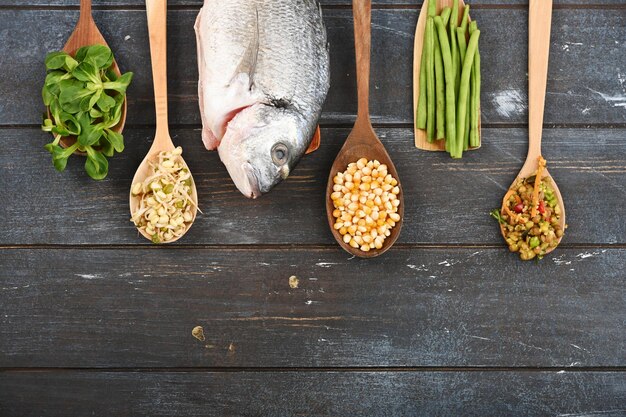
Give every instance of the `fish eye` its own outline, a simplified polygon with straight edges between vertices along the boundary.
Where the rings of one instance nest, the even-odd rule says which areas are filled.
[[[289,151],[286,145],[282,143],[277,143],[272,147],[271,153],[272,159],[275,164],[279,166],[286,164],[288,160],[289,155]]]

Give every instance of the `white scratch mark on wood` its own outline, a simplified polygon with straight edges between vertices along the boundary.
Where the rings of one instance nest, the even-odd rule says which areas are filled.
[[[270,264],[265,262],[260,262],[257,264],[264,266],[270,266]]]
[[[328,342],[328,340],[323,338],[318,338],[318,342]]]
[[[575,413],[558,414],[557,417],[590,417],[603,415],[610,414],[615,414],[619,413],[626,412],[626,409],[614,409],[612,410],[602,410],[585,412]]]
[[[317,304],[321,304],[321,302],[320,301],[308,300],[304,303],[307,305]]]
[[[119,274],[118,277],[129,277],[133,274],[129,272],[124,272],[126,273]]]
[[[472,338],[488,341],[492,341],[493,340],[485,337],[483,337],[473,335],[468,335]]]
[[[468,258],[471,258],[481,253],[481,251],[477,251],[473,253],[468,256]]]
[[[327,262],[319,262],[315,264],[317,265],[316,266],[327,268],[331,267],[333,265],[337,265],[337,263]]]
[[[508,191],[508,188],[501,184],[490,176],[491,175],[484,175],[484,177],[488,179],[491,182],[497,185],[501,190]]]
[[[516,341],[516,343],[522,346],[526,347],[543,351],[545,351],[546,350],[542,348],[537,346],[531,345],[518,341]]]
[[[560,370],[562,371],[558,371],[557,374],[562,374],[566,372],[565,370]]]
[[[587,87],[588,90],[597,94],[601,96],[605,101],[606,102],[612,104],[613,107],[622,107],[626,108],[626,96],[622,95],[618,95],[612,96]]]
[[[131,36],[130,35],[126,35],[124,38],[125,41],[127,41],[131,39]]]
[[[510,89],[508,90],[504,90],[493,94],[493,98],[492,100],[498,114],[504,117],[509,118],[516,115],[521,114],[526,110],[527,106],[526,101],[522,96],[518,90]]]
[[[572,261],[564,259],[565,255],[561,255],[558,257],[552,258],[553,262],[558,265],[570,265]]]
[[[412,33],[408,33],[395,29],[391,27],[380,25],[381,24],[372,23],[371,25],[372,29],[378,29],[392,33],[404,38],[409,39],[413,39],[413,35]]]
[[[84,279],[92,280],[95,279],[99,279],[103,277],[97,274],[73,274],[76,276],[80,277]]]
[[[582,350],[586,352],[591,353],[588,349],[583,348],[575,344],[572,344],[570,343],[571,346],[579,350]]]
[[[316,281],[319,279],[315,277],[311,277],[307,279],[310,281]]]
[[[600,254],[600,252],[582,252],[584,253],[580,253],[575,256],[576,258],[580,258],[580,260],[592,257]]]
[[[28,285],[22,286],[6,287],[2,287],[2,290],[6,291],[11,290],[16,290],[25,288],[29,288],[30,286],[30,284],[26,284]]]
[[[449,267],[459,263],[459,261],[455,261],[454,259],[447,260],[447,259],[443,261],[438,263],[438,265],[442,265],[445,267]]]
[[[584,115],[587,115],[589,113],[590,109],[591,108],[585,107],[587,108],[585,108],[580,112]]]
[[[428,268],[423,264],[418,266],[416,265],[411,264],[407,264],[407,267],[414,270],[421,271],[428,271]]]

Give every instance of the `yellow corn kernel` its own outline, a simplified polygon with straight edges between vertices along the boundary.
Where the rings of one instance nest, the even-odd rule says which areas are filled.
[[[396,213],[390,213],[389,216],[390,219],[395,222],[399,222],[400,220],[400,215]]]

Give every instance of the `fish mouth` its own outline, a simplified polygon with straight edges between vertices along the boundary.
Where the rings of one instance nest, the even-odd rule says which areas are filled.
[[[249,162],[242,163],[242,168],[246,176],[248,188],[244,193],[242,189],[243,194],[250,198],[255,199],[262,194],[260,190],[259,181],[257,176],[253,167]]]

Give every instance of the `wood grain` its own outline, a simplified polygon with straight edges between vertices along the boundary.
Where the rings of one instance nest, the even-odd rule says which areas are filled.
[[[539,416],[547,415],[620,417],[624,415],[626,374],[617,372],[526,372],[522,373],[506,372],[351,372],[246,372],[228,373],[214,372],[100,373],[73,371],[60,373],[38,372],[0,374],[0,407],[8,415],[51,417],[96,416],[303,416],[430,416],[457,415],[482,417],[510,415]]]
[[[625,89],[620,77],[624,77],[623,58],[626,53],[623,30],[626,25],[626,13],[619,10],[578,10],[556,9],[553,17],[552,50],[546,106],[545,122],[549,124],[626,124]],[[0,61],[0,71],[8,82],[0,84],[0,124],[40,124],[43,106],[39,98],[44,75],[43,58],[47,52],[61,48],[77,19],[77,11],[57,10],[6,10],[0,10],[4,30],[0,32],[0,54],[14,58]],[[471,11],[482,29],[481,46],[483,65],[482,125],[527,123],[527,13],[525,9],[480,9]],[[381,9],[373,12],[373,39],[371,109],[373,123],[412,123],[412,61],[413,40],[418,9]],[[127,124],[154,124],[153,99],[149,64],[147,33],[144,10],[94,10],[94,17],[124,71],[136,72],[128,93],[129,105]],[[170,99],[170,121],[174,124],[200,125],[197,97],[197,68],[193,27],[197,10],[171,10],[168,17],[168,42],[171,46],[168,58]],[[349,9],[331,9],[323,11],[331,47],[331,86],[322,120],[323,124],[353,124],[356,112],[355,70],[353,62],[345,58],[354,56],[351,13]],[[56,21],[55,32],[49,32],[47,21]]]
[[[593,2],[586,0],[555,0],[555,5],[572,6],[577,6],[585,8],[595,8],[605,6],[623,6],[623,0],[593,0]],[[76,6],[78,0],[28,0],[28,7],[63,7]],[[488,6],[495,6],[506,7],[511,6],[515,7],[529,4],[527,0],[474,0],[471,5]],[[144,6],[144,0],[94,0],[95,7],[101,7],[112,6],[116,7],[133,6]],[[415,0],[372,0],[373,6],[415,6],[415,8],[421,7],[423,1]],[[169,4],[174,7],[179,6],[200,7],[204,0],[170,0]],[[347,6],[351,5],[351,0],[319,0],[323,6]],[[0,7],[21,6],[25,5],[23,0],[0,0]]]
[[[95,183],[84,174],[82,158],[71,158],[65,173],[57,173],[52,166],[49,155],[43,148],[48,135],[35,129],[4,129],[0,130],[0,182],[0,194],[9,196],[0,207],[0,216],[13,226],[0,230],[0,244],[130,244],[143,243],[129,220],[127,194],[133,173],[147,151],[154,133],[153,128],[125,130],[127,149],[111,160],[108,179]],[[489,211],[500,206],[502,196],[521,167],[527,148],[527,131],[523,129],[483,129],[484,147],[459,161],[453,161],[444,154],[419,152],[414,148],[411,128],[375,129],[396,164],[405,195],[405,221],[399,244],[502,244],[496,223],[488,215]],[[324,129],[322,134],[326,139],[319,150],[303,159],[288,178],[270,193],[255,201],[247,200],[236,190],[217,154],[204,150],[198,129],[174,129],[171,136],[185,148],[185,158],[196,180],[202,212],[181,244],[335,244],[325,221],[325,186],[331,164],[348,133],[348,129]],[[543,153],[566,201],[570,226],[562,244],[626,244],[626,224],[623,220],[623,202],[626,190],[626,146],[624,129],[547,129],[544,133]]]
[[[505,249],[468,248],[414,249],[396,247],[382,257],[366,260],[352,258],[337,247],[318,249],[290,247],[259,250],[255,248],[168,248],[122,248],[0,249],[0,367],[319,367],[392,366],[593,367],[626,366],[626,334],[621,331],[626,314],[625,249],[560,249],[540,262],[523,263]],[[203,343],[191,336],[191,329],[202,325],[206,339]],[[291,288],[288,281],[293,274],[299,278],[298,289]]]

